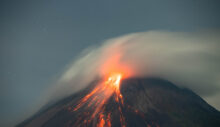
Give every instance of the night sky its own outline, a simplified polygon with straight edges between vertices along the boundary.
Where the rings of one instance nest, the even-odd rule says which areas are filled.
[[[209,30],[219,30],[220,26],[220,2],[212,0],[86,0],[38,0],[34,1],[30,0],[1,0],[0,3],[0,62],[0,126],[12,126],[18,121],[22,120],[27,116],[29,111],[36,103],[42,93],[51,86],[56,78],[75,57],[84,49],[90,46],[99,44],[104,40],[130,33],[154,30],[161,30],[187,32]]]

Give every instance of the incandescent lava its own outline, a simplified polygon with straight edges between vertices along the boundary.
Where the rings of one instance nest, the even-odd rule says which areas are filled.
[[[111,96],[114,96],[115,101],[118,103],[118,110],[120,113],[120,118],[121,126],[124,127],[125,127],[125,119],[121,110],[121,106],[123,106],[123,97],[120,91],[120,82],[122,78],[122,74],[118,73],[116,73],[109,76],[106,81],[104,81],[99,84],[89,93],[79,101],[77,105],[73,108],[73,111],[77,111],[78,110],[82,107],[86,106],[87,108],[94,107],[96,107],[94,109],[89,112],[85,113],[87,115],[80,117],[76,123],[76,126],[80,126],[77,124],[81,124],[80,121],[82,121],[82,117],[84,119],[83,123],[85,127],[87,125],[97,117],[98,117],[97,127],[111,127],[111,112],[107,113],[107,115],[106,115],[103,113],[105,109],[105,104]],[[88,118],[87,116],[88,114]]]

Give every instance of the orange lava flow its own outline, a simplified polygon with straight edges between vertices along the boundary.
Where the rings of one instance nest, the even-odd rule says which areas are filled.
[[[98,68],[99,72],[100,75],[105,76],[103,81],[95,86],[95,87],[91,92],[86,95],[76,104],[72,110],[73,111],[83,115],[79,115],[76,122],[75,126],[85,126],[92,125],[98,127],[111,127],[112,125],[111,120],[113,119],[110,117],[114,115],[110,112],[108,112],[104,109],[106,109],[105,105],[110,98],[111,96],[117,104],[118,108],[118,112],[120,116],[120,119],[121,127],[125,127],[126,125],[125,118],[123,115],[123,111],[122,111],[124,104],[123,97],[120,91],[120,83],[122,79],[122,78],[126,78],[130,77],[133,73],[131,70],[130,66],[129,66],[122,61],[122,56],[123,55],[118,52],[117,52],[108,57],[107,58],[103,64]],[[81,109],[83,109],[82,113]]]
[[[113,125],[112,120],[113,120],[112,116],[114,116],[112,112],[105,110],[106,109],[105,105],[111,96],[114,100],[116,102],[117,110],[119,114],[120,121],[121,127],[126,127],[126,119],[124,115],[124,110],[125,108],[139,116],[144,119],[145,119],[145,117],[143,113],[136,109],[135,109],[128,105],[124,105],[123,96],[120,91],[120,83],[123,75],[120,73],[112,73],[111,75],[102,82],[95,87],[91,92],[86,95],[77,103],[72,110],[74,112],[79,111],[78,113],[80,114],[77,118],[73,126],[74,127],[87,127],[93,125],[91,126],[100,127],[112,127]],[[146,122],[146,126],[149,126],[154,125]],[[154,124],[158,127],[160,125]]]
[[[133,69],[131,71],[131,66],[127,67],[129,66],[123,62],[119,53],[108,58],[102,66],[100,66],[99,71],[100,75],[105,76],[103,81],[96,85],[94,89],[93,89],[81,99],[79,101],[73,108],[69,107],[68,110],[70,110],[73,112],[78,112],[74,116],[74,121],[69,124],[70,125],[74,127],[87,127],[92,125],[94,127],[110,127],[114,126],[113,120],[116,120],[111,116],[117,116],[115,115],[115,111],[114,109],[114,113],[110,112],[106,106],[107,102],[110,98],[113,99],[116,105],[116,113],[118,113],[120,119],[117,121],[121,123],[121,127],[126,127],[126,124],[128,124],[124,115],[127,109],[132,112],[144,119],[145,119],[144,114],[136,109],[134,109],[130,106],[127,104],[126,106],[124,103],[123,95],[121,94],[120,87],[122,78],[126,78],[130,77],[135,74]],[[150,126],[150,124],[146,122],[146,126]]]
[[[104,115],[102,114],[101,113],[99,117],[100,121],[97,125],[97,127],[104,127],[105,124]]]
[[[89,125],[87,124],[96,118],[94,117],[98,117],[98,121],[96,125],[96,127],[111,127],[111,115],[110,111],[105,117],[105,114],[103,112],[105,108],[105,106],[104,106],[107,101],[113,94],[115,95],[114,97],[115,101],[119,104],[118,109],[118,110],[120,114],[120,118],[121,126],[124,127],[125,127],[125,119],[123,116],[120,105],[123,105],[123,97],[120,91],[120,82],[122,78],[122,74],[118,73],[115,73],[111,75],[105,81],[99,84],[89,93],[79,101],[77,105],[73,108],[73,111],[77,111],[78,110],[82,107],[87,107],[87,108],[91,107],[91,108],[95,107],[90,114],[89,118],[85,120],[84,121],[85,125],[83,126]]]

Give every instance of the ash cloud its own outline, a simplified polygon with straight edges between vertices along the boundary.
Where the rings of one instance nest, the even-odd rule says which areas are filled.
[[[155,76],[163,78],[183,87],[189,88],[201,96],[213,106],[220,110],[220,104],[218,101],[220,94],[220,54],[219,50],[220,46],[220,36],[219,32],[200,32],[188,33],[178,32],[156,31],[145,32],[135,33],[107,40],[101,45],[88,48],[71,64],[67,68],[62,75],[54,89],[51,92],[54,98],[61,98],[69,95],[84,88],[97,77],[104,75],[102,65],[111,58],[116,55],[120,56],[117,62],[124,65],[128,66],[132,69],[132,73],[128,76],[140,77]]]

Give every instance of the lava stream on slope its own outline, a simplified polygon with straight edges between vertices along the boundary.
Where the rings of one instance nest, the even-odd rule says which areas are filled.
[[[118,104],[118,109],[120,113],[120,118],[121,126],[124,127],[126,126],[125,121],[125,119],[122,112],[121,106],[123,106],[123,97],[121,93],[120,92],[120,83],[122,76],[121,74],[114,74],[108,77],[107,81],[105,81],[99,84],[89,93],[79,101],[77,105],[73,108],[73,111],[76,111],[80,109],[81,107],[86,106],[87,108],[91,107],[95,107],[93,111],[85,113],[85,114],[89,115],[89,118],[84,118],[84,121],[83,119],[84,126],[87,126],[93,120],[94,120],[97,115],[98,115],[98,121],[96,126],[99,127],[111,127],[111,112],[107,113],[107,117],[103,112],[106,106],[104,106],[108,99],[113,95],[115,100]],[[77,126],[82,120],[82,118],[79,118],[75,125]]]
[[[120,87],[120,83],[123,75],[119,73],[114,74],[110,75],[106,80],[96,85],[94,89],[86,95],[72,108],[71,109],[72,112],[78,112],[80,115],[77,116],[77,120],[74,123],[74,127],[78,126],[87,127],[112,127],[113,122],[112,124],[113,119],[117,119],[118,118],[113,118],[113,112],[110,111],[112,110],[108,110],[106,106],[111,97],[113,97],[112,98],[114,102],[114,106],[112,107],[110,105],[110,108],[114,108],[118,110],[117,111],[119,118],[120,125],[116,126],[126,127],[126,118],[123,109],[130,110],[128,111],[132,112],[140,117],[144,120],[145,119],[143,113],[136,109],[134,109],[130,106],[124,104],[123,95],[121,94]],[[150,126],[145,120],[145,125],[149,127]]]

